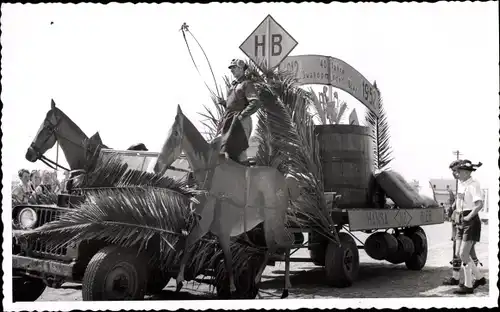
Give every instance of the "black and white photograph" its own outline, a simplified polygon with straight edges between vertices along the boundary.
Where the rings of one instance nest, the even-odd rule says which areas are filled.
[[[498,306],[499,104],[499,1],[478,2],[298,3],[76,3],[1,4],[1,81],[3,272],[3,307],[7,311],[234,309],[368,308],[492,308]]]

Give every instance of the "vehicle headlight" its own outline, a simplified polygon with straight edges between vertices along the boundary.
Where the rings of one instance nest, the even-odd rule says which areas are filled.
[[[29,229],[33,227],[36,224],[37,220],[37,215],[34,209],[30,208],[25,208],[20,211],[20,212],[18,216],[18,219],[20,227],[24,229]]]

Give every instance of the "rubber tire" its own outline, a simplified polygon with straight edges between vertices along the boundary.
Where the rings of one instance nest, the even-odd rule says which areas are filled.
[[[409,270],[413,270],[418,271],[424,267],[426,263],[428,252],[428,244],[426,235],[423,229],[419,227],[411,234],[408,235],[413,242],[415,247],[414,246],[415,251],[414,252],[409,259],[405,262],[406,266]]]
[[[359,253],[356,242],[354,240],[348,233],[339,233],[339,236],[341,247],[331,241],[327,247],[325,257],[325,273],[327,282],[330,286],[342,288],[345,287],[350,287],[357,278],[359,273]],[[344,264],[346,253],[350,253],[352,257],[351,269],[348,269]]]
[[[320,266],[325,266],[325,259],[326,251],[329,241],[321,235],[312,231],[308,233],[308,237],[309,243],[316,243],[316,242],[320,243],[320,245],[309,247],[309,253],[311,260],[315,265]]]
[[[384,232],[376,232],[368,237],[365,242],[364,247],[366,253],[372,258],[376,260],[385,260],[389,254],[396,252],[398,247],[398,242],[396,238],[392,235],[388,233]]]
[[[394,264],[399,264],[403,263],[410,258],[414,251],[414,248],[413,243],[409,237],[401,234],[396,237],[398,242],[398,248],[396,252],[388,254],[386,260],[391,263]]]
[[[23,277],[13,278],[13,285],[12,283],[13,291],[13,302],[32,302],[37,300],[45,290],[47,286],[42,279],[34,278],[27,276],[21,276]]]
[[[255,283],[255,278],[260,265],[264,259],[255,255],[246,262],[246,267],[235,280],[235,285],[237,290],[235,296],[236,298],[231,297],[229,289],[229,280],[226,274],[225,265],[223,261],[223,257],[219,258],[215,269],[216,279],[216,287],[217,297],[220,299],[255,299],[259,290],[259,285]],[[222,276],[222,278],[217,279],[217,276]]]
[[[82,283],[82,295],[83,301],[99,301],[122,300],[143,300],[146,292],[148,272],[147,271],[146,259],[137,254],[137,250],[115,246],[107,246],[96,253],[90,261],[85,271]],[[126,298],[117,298],[107,293],[104,285],[107,275],[115,266],[120,264],[127,264],[129,272],[135,279],[135,287],[130,297]]]

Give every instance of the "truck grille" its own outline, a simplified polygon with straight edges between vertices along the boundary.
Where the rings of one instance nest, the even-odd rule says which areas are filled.
[[[65,256],[67,252],[67,247],[54,249],[53,247],[48,245],[45,241],[38,239],[29,241],[28,245],[28,249],[32,252],[40,256],[59,257]],[[66,210],[50,208],[36,207],[35,210],[38,216],[37,227],[39,227],[47,223],[57,220]]]
[[[53,256],[65,256],[67,253],[67,248],[63,247],[55,249],[51,246],[48,246],[46,242],[45,242],[38,239],[37,240],[31,241],[29,243],[29,248],[32,252],[40,255]]]
[[[53,209],[49,208],[33,207],[35,210],[37,214],[38,219],[36,227],[39,227],[45,224],[58,219],[64,211],[65,210]]]

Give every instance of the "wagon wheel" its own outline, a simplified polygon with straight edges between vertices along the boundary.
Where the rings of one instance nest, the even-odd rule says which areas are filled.
[[[143,264],[147,263],[147,259],[137,255],[137,251],[133,249],[123,248],[116,246],[107,246],[96,253],[91,260],[85,271],[82,283],[82,296],[84,301],[135,300],[143,300],[147,285],[147,266]]]
[[[348,233],[339,233],[340,246],[332,242],[329,243],[326,251],[325,262],[325,267],[327,283],[335,287],[350,287],[357,277],[359,272],[359,252],[355,241]]]
[[[236,298],[231,297],[229,289],[229,280],[227,276],[223,259],[223,254],[217,261],[215,268],[215,279],[217,296],[222,299],[255,299],[258,293],[259,287],[255,282],[255,278],[259,268],[263,261],[263,257],[258,255],[254,255],[246,261],[243,268],[241,268],[238,276],[234,275],[235,281],[235,285],[237,290],[235,296]]]
[[[398,247],[396,252],[388,254],[386,260],[391,263],[394,264],[400,264],[404,262],[410,258],[414,251],[414,246],[413,242],[408,236],[401,234],[396,237],[398,242]]]
[[[408,233],[409,238],[413,241],[414,247],[414,252],[410,257],[405,263],[408,269],[417,271],[422,269],[425,265],[427,260],[428,248],[427,239],[424,231],[421,227],[417,227]]]

